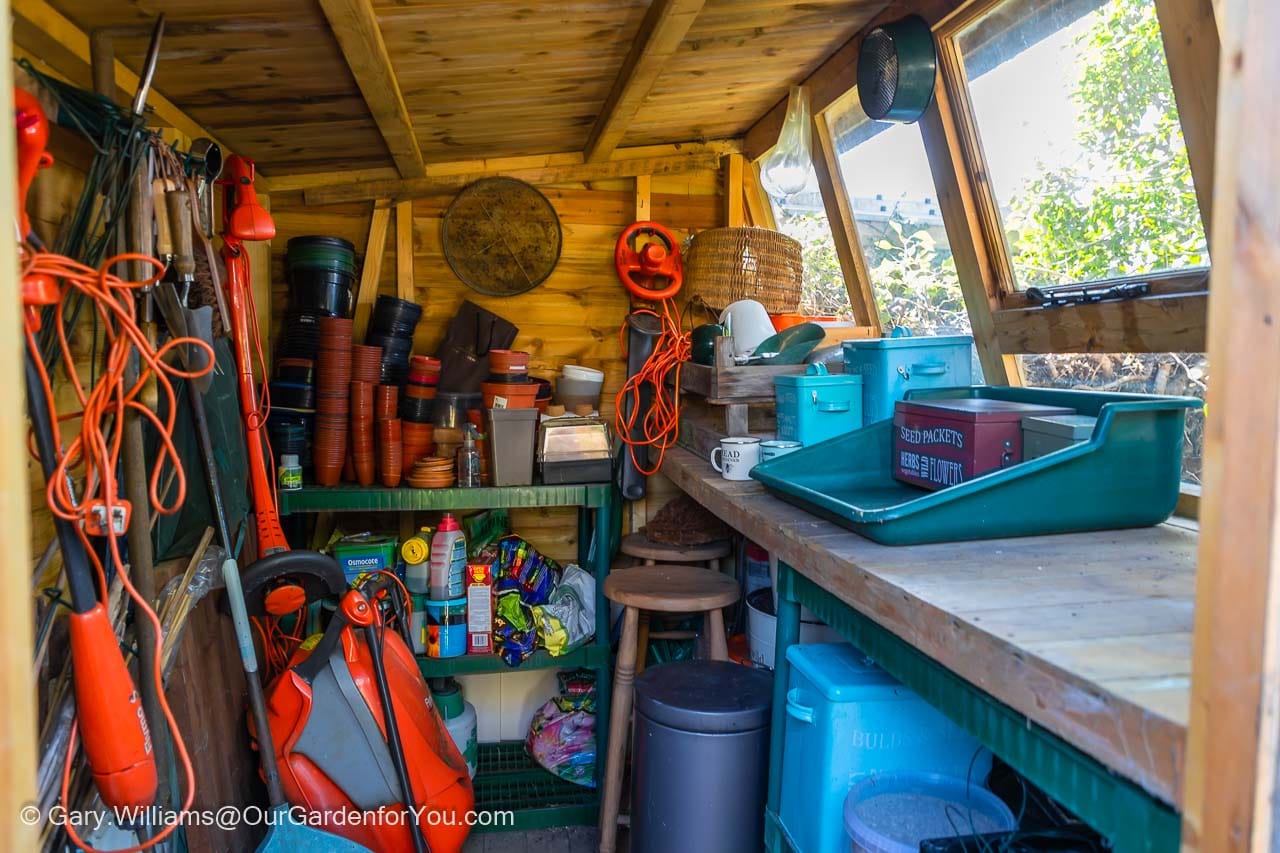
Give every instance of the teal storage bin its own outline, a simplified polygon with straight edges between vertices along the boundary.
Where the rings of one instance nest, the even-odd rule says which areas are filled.
[[[756,465],[750,473],[772,493],[881,544],[900,545],[1038,535],[1149,526],[1166,520],[1179,500],[1185,411],[1203,405],[1196,398],[997,386],[976,386],[911,392],[906,399],[984,398],[1065,407],[1098,419],[1089,439],[1042,457],[997,470],[953,486],[929,492],[893,479],[893,420],[880,420],[852,433]]]
[[[787,695],[780,821],[797,853],[844,853],[850,848],[843,822],[843,805],[852,785],[871,773],[910,771],[969,779],[976,787],[984,784],[993,760],[989,751],[912,691],[906,688],[849,643],[791,646],[786,655],[791,668]]]
[[[842,346],[846,375],[860,375],[863,379],[863,406],[864,422],[869,424],[894,417],[894,403],[904,398],[909,390],[972,385],[972,337],[967,335],[935,336],[913,336],[909,334],[898,337],[845,341]]]
[[[863,425],[863,377],[854,375],[830,374],[824,364],[810,364],[803,375],[781,375],[774,378],[777,419],[777,437],[781,440],[798,441],[807,446],[856,430]]]

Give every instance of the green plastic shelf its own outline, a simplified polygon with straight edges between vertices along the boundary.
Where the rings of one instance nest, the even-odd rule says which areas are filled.
[[[424,678],[436,678],[457,675],[518,671],[549,668],[604,667],[609,666],[609,653],[607,647],[589,644],[557,657],[552,656],[544,649],[540,649],[517,667],[510,667],[497,655],[465,655],[448,658],[417,657],[419,668]]]
[[[342,485],[331,487],[307,486],[297,490],[282,490],[278,493],[281,515],[315,512],[467,510],[473,509],[575,506],[593,508],[606,507],[610,504],[612,485],[606,483],[581,485],[542,485],[478,488],[418,489],[410,487],[389,488]]]
[[[478,826],[472,831],[478,833],[534,830],[557,826],[595,825],[598,815],[598,792],[594,789],[583,787],[561,779],[535,763],[525,752],[524,744],[519,741],[479,744],[476,775],[473,781],[477,811],[510,811],[514,813],[514,821],[501,826]]]

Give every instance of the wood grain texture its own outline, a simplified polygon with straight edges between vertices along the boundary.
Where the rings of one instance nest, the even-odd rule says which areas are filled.
[[[658,564],[631,568],[612,572],[605,580],[604,591],[609,600],[629,608],[637,608],[654,612],[693,613],[722,608],[738,600],[741,592],[735,580],[731,577],[699,566]]]
[[[1168,524],[1146,529],[905,547],[880,546],[768,495],[758,482],[726,482],[701,458],[679,448],[668,452],[662,471],[679,487],[738,530],[751,530],[752,539],[853,607],[963,677],[1169,804],[1178,805],[1183,781],[1183,752],[1189,701],[1186,678],[1197,541],[1195,531]],[[1120,682],[1134,689],[1111,689]]]
[[[707,0],[652,0],[620,70],[593,126],[584,150],[584,158],[589,162],[607,159],[623,138],[629,125],[667,62],[675,53]]]
[[[339,44],[371,115],[401,176],[407,178],[421,177],[424,173],[422,153],[374,11],[369,0],[319,0],[331,30]]]
[[[818,184],[829,223],[855,322],[859,325],[876,329],[875,337],[880,335],[881,321],[870,276],[850,201],[841,172],[834,139],[825,117],[815,114],[812,125],[813,162]]]
[[[375,204],[370,220],[360,280],[356,294],[353,327],[353,333],[357,340],[363,340],[369,323],[373,306],[376,300],[391,211],[389,203],[382,202]],[[399,260],[399,248],[397,244],[397,260]]]
[[[1273,368],[1280,356],[1280,294],[1273,275],[1280,256],[1280,213],[1274,200],[1280,189],[1280,164],[1274,156],[1275,140],[1280,137],[1280,106],[1275,95],[1280,78],[1280,55],[1269,44],[1280,27],[1280,7],[1264,0],[1225,0],[1218,6],[1223,20],[1215,173],[1214,260],[1208,322],[1209,355],[1217,377],[1209,390],[1205,435],[1203,493],[1199,510],[1202,529],[1196,595],[1187,796],[1184,809],[1183,844],[1187,850],[1230,851],[1276,849],[1277,751],[1280,747],[1280,553],[1280,375]]]
[[[995,311],[991,320],[1001,353],[1196,352],[1205,352],[1206,338],[1205,331],[1208,296],[1201,294],[1158,296],[1131,300],[1047,309],[1037,308],[1018,308]]]
[[[415,298],[414,265],[414,241],[413,206],[411,201],[403,201],[396,204],[396,294],[398,298],[411,301]]]

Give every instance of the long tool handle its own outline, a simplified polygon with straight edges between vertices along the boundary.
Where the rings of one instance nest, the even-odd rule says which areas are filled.
[[[385,666],[379,628],[375,623],[364,626],[363,632],[370,652],[381,705],[383,709],[384,725],[393,763],[401,788],[401,793],[409,819],[409,829],[413,841],[415,853],[426,853],[427,846],[419,825],[413,814],[416,803],[408,771],[403,745],[401,741]]]
[[[196,266],[193,248],[193,225],[192,212],[187,191],[184,187],[166,192],[166,200],[174,248],[174,267],[180,281],[189,283],[194,280]]]
[[[208,426],[203,397],[195,381],[188,379],[187,388],[217,524],[226,557],[222,565],[222,572],[249,694],[249,699],[259,746],[259,751],[270,803],[273,807],[283,804],[285,800],[273,743],[249,617],[247,612],[238,565],[233,554],[233,545],[222,497],[219,473]]]

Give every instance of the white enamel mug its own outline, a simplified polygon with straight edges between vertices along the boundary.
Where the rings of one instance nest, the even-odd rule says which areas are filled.
[[[781,440],[764,441],[761,445],[761,462],[768,461],[777,457],[791,453],[802,448],[803,444],[797,441]]]
[[[725,480],[747,481],[751,470],[760,460],[760,439],[753,437],[727,437],[720,440],[720,445],[711,451],[710,460],[713,467]]]

